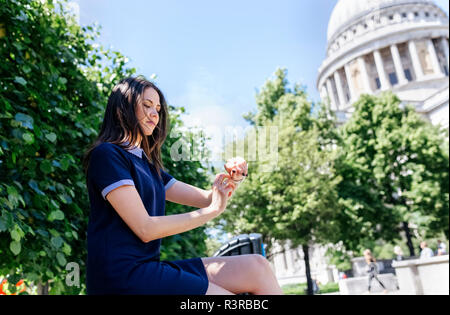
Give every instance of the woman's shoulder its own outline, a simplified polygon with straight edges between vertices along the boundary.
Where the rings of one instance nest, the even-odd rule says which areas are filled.
[[[118,151],[123,150],[119,145],[108,142],[102,142],[96,146],[93,150],[93,152],[96,151],[96,152],[113,151]]]
[[[99,144],[92,150],[92,157],[103,158],[120,157],[124,159],[127,159],[127,155],[125,154],[125,150],[120,147],[119,145],[108,142],[103,142]]]

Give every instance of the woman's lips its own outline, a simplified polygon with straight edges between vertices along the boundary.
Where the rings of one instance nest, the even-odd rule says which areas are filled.
[[[151,125],[156,126],[156,124],[154,122],[150,121],[146,122]]]

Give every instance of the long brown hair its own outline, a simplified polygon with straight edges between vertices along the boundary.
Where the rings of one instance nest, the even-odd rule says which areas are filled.
[[[161,155],[161,148],[167,136],[167,131],[169,124],[167,105],[165,97],[158,87],[153,83],[140,76],[138,77],[129,77],[121,80],[113,89],[108,99],[104,117],[98,137],[88,148],[84,153],[83,162],[83,167],[86,177],[88,169],[90,157],[92,150],[102,143],[107,142],[116,144],[125,149],[131,149],[136,142],[139,134],[142,138],[141,147],[154,165],[159,175],[161,176],[160,171],[163,167]],[[150,136],[146,136],[140,125],[136,115],[136,110],[138,106],[142,101],[143,94],[146,88],[152,88],[159,94],[161,109],[159,113],[159,121],[153,132]],[[123,143],[128,136],[128,146]]]

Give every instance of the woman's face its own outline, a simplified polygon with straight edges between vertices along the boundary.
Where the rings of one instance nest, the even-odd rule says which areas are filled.
[[[143,94],[142,102],[138,106],[136,110],[136,116],[142,129],[144,130],[146,136],[151,135],[156,127],[159,121],[159,117],[161,108],[159,96],[157,92],[152,88],[146,88]]]

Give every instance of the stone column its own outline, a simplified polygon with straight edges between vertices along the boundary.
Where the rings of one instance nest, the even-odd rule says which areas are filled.
[[[431,38],[427,40],[427,46],[428,52],[430,55],[432,63],[434,73],[437,75],[443,75],[442,69],[441,69],[435,48],[435,47]]]
[[[287,264],[288,268],[288,273],[289,275],[293,275],[295,270],[293,257],[292,256],[292,250],[290,249],[286,249],[285,251]]]
[[[320,94],[322,101],[324,101],[325,102],[328,97],[328,96],[325,85],[322,85],[320,88]]]
[[[348,87],[349,87],[350,97],[350,101],[352,102],[354,101],[356,97],[356,93],[355,90],[351,76],[351,74],[348,63],[346,64],[344,68],[347,81]]]
[[[413,67],[416,77],[417,80],[421,80],[424,76],[424,75],[420,61],[415,43],[412,39],[411,41],[408,42],[408,46],[412,61]]]
[[[333,91],[332,84],[330,78],[328,78],[326,82],[327,86],[327,90],[329,98],[330,98],[331,108],[332,110],[336,110],[338,109],[337,102],[335,98],[334,92]]]
[[[397,45],[393,44],[395,45],[391,45],[390,49],[394,64],[396,73],[398,78],[398,81],[399,85],[403,85],[408,83],[408,81],[405,75],[400,55],[398,49]]]
[[[367,72],[366,63],[363,56],[361,56],[357,59],[358,61],[359,67],[361,72],[362,78],[364,85],[365,92],[370,94],[372,91],[370,83],[370,79]]]
[[[375,50],[373,53],[377,71],[378,73],[381,85],[381,90],[386,90],[390,88],[390,83],[387,77],[384,67],[384,63],[382,59],[382,57],[379,50]]]
[[[345,107],[346,102],[347,103],[342,85],[342,81],[338,70],[336,70],[334,74],[335,82],[338,94],[339,102],[341,108]]]
[[[446,37],[444,37],[441,39],[441,43],[446,59],[447,65],[447,69],[450,73],[449,56],[449,46],[448,41]]]

